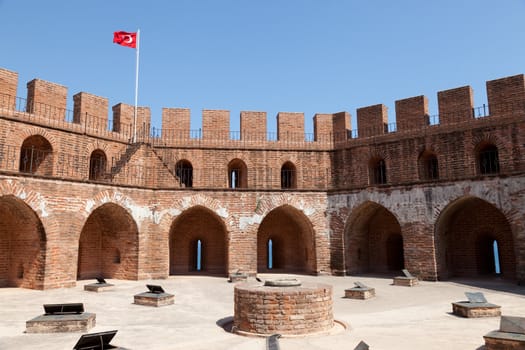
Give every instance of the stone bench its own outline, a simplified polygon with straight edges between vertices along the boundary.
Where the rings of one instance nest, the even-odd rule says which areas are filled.
[[[500,329],[490,332],[484,336],[486,350],[521,350],[525,349],[525,318],[521,317],[502,316],[500,320]]]
[[[84,286],[84,290],[86,291],[97,292],[101,292],[110,290],[114,289],[114,285],[112,284],[107,283],[103,278],[97,278],[97,282],[85,285]]]
[[[413,276],[408,270],[404,269],[402,271],[404,274],[404,276],[400,276],[394,277],[393,282],[394,285],[399,286],[406,286],[411,287],[417,285],[419,281],[418,281],[417,277]]]
[[[174,304],[174,295],[167,293],[163,290],[161,286],[153,285],[147,285],[149,291],[138,294],[134,296],[134,303],[139,305],[159,307]]]
[[[236,273],[230,273],[228,281],[232,283],[242,282],[246,282],[248,279],[248,274],[243,273],[239,272],[234,272]]]
[[[495,317],[501,315],[501,306],[489,303],[488,303],[482,293],[471,293],[467,292],[464,294],[468,297],[468,301],[464,301],[456,302],[452,303],[452,313],[458,316],[470,318],[489,317]]]
[[[70,332],[85,332],[95,326],[96,320],[96,315],[92,313],[85,313],[82,303],[72,303],[70,304],[48,304],[44,305],[45,314],[36,317],[30,320],[26,321],[26,333],[47,333]]]
[[[367,299],[371,298],[375,296],[375,289],[367,286],[363,284],[360,282],[355,282],[355,287],[351,288],[345,289],[345,298],[356,299],[364,300]]]

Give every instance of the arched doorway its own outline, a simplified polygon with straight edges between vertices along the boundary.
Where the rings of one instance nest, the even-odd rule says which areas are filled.
[[[169,236],[169,246],[170,256],[169,275],[182,274],[227,275],[227,234],[225,226],[221,219],[213,211],[201,206],[195,206],[185,211],[176,218],[172,224]]]
[[[345,262],[347,273],[351,274],[368,273],[387,273],[393,271],[398,271],[404,268],[404,256],[403,239],[400,225],[395,216],[383,206],[373,202],[366,202],[354,210],[348,220],[345,231]]]
[[[134,280],[138,278],[138,230],[135,222],[131,216],[124,208],[112,203],[107,203],[96,209],[88,218],[80,234],[77,271],[77,280],[92,279],[98,277]]]
[[[312,226],[308,219],[301,211],[288,205],[283,205],[269,212],[263,220],[260,225],[257,236],[257,268],[258,272],[290,273],[315,273],[316,269],[316,258],[314,236]]]
[[[453,277],[487,277],[496,275],[512,279],[516,278],[516,264],[513,237],[510,225],[507,219],[501,211],[493,205],[479,198],[473,197],[464,197],[453,202],[444,209],[437,220],[435,230],[437,245],[438,274],[440,279],[445,279]],[[497,242],[497,250],[495,250],[494,242]]]
[[[0,287],[6,287],[43,288],[43,280],[45,264],[46,236],[42,224],[37,215],[29,206],[19,199],[13,196],[9,195],[0,197]]]

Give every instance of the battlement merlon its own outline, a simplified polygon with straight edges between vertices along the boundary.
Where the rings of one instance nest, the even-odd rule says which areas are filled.
[[[73,95],[74,104],[73,120],[69,120],[66,109],[67,97],[67,87],[39,79],[34,79],[27,83],[27,102],[16,96],[18,85],[18,73],[0,67],[0,107],[8,110],[35,114],[56,121],[85,125],[92,128],[94,132],[107,132],[108,108],[108,99],[84,92]],[[470,85],[438,92],[439,124],[443,125],[456,123],[472,119],[476,116],[490,116],[494,117],[517,113],[525,113],[525,76],[521,74],[485,82],[489,106],[483,105],[483,111],[479,112],[480,108],[474,107],[473,91]],[[138,107],[135,131],[133,126],[134,106],[120,103],[112,107],[113,121],[112,131],[131,138],[134,132],[139,136],[147,137],[151,123],[150,107]],[[418,129],[429,125],[428,100],[426,96],[418,96],[395,101],[397,131]],[[350,114],[345,112],[330,114],[315,114],[314,119],[314,140],[322,142],[328,139],[336,142],[340,134],[346,140],[350,126]],[[357,126],[360,137],[374,136],[388,132],[387,109],[383,104],[357,108]],[[190,110],[181,108],[164,108],[162,115],[162,138],[184,139],[197,136],[190,134]],[[202,116],[202,133],[198,137],[209,140],[215,139],[226,140],[230,139],[230,112],[223,110],[204,110]],[[280,112],[277,116],[277,141],[305,141],[304,126],[304,113]],[[240,140],[267,141],[266,112],[244,111],[240,115],[241,121]]]
[[[277,137],[279,141],[303,142],[305,133],[304,130],[304,113],[298,112],[279,112],[277,115]]]
[[[473,112],[474,104],[473,91],[470,86],[465,86],[438,92],[439,123],[443,125],[456,123],[466,121],[474,118]]]
[[[429,125],[428,100],[426,96],[421,95],[395,101],[396,118],[397,130],[400,131],[410,130],[423,128]]]
[[[263,142],[267,141],[267,112],[251,111],[242,111],[240,114],[240,126],[241,132],[240,139],[248,141],[259,141]]]
[[[0,68],[0,93],[2,94],[2,98],[0,98],[0,108],[6,108],[10,110],[15,110],[16,106],[16,99],[18,84],[18,74],[19,73]]]
[[[357,109],[357,114],[358,136],[361,137],[367,137],[381,135],[388,132],[388,109],[385,105],[381,104],[374,105],[360,108]]]
[[[29,113],[44,115],[52,120],[63,121],[66,115],[67,97],[67,87],[54,83],[39,79],[34,79],[27,83],[27,100],[26,111]]]
[[[350,113],[342,111],[344,112],[332,113],[318,113],[314,115],[313,123],[314,131],[314,141],[327,142],[340,142],[346,141],[348,134],[351,129],[351,117]]]
[[[490,115],[496,116],[505,114],[522,113],[525,111],[525,76],[521,74],[519,75],[511,76],[486,82],[487,97],[490,110]]]
[[[112,107],[113,113],[113,131],[131,136],[136,135],[137,141],[146,140],[149,138],[151,127],[151,113],[149,107],[138,106],[137,111],[136,124],[133,123],[135,115],[135,111],[134,106],[128,104],[120,103]]]
[[[74,103],[73,118],[73,122],[82,125],[87,125],[96,129],[107,128],[108,120],[108,99],[84,92],[80,92],[73,96]]]

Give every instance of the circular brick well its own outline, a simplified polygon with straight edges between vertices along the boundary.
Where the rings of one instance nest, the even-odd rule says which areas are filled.
[[[240,283],[235,286],[234,295],[235,306],[233,328],[236,333],[247,335],[269,335],[277,333],[284,335],[302,335],[327,332],[331,330],[334,326],[332,306],[332,286],[326,284],[314,283],[303,284],[296,279],[267,280],[265,284],[257,283]]]

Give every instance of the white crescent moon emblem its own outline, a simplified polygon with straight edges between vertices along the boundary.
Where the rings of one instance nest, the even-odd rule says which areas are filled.
[[[133,41],[133,39],[131,35],[125,35],[124,38],[123,42],[124,41],[126,43],[132,43]]]

